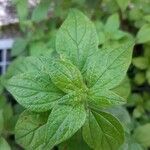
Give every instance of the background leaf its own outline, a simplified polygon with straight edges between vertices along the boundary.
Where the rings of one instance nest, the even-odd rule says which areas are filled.
[[[0,138],[0,149],[3,150],[11,150],[10,146],[9,145],[5,139],[1,137]]]
[[[143,25],[140,29],[137,34],[137,38],[136,36],[137,40],[137,43],[145,43],[150,41],[150,35],[149,37],[150,33],[150,25],[148,24],[144,24],[146,25]]]
[[[150,141],[149,143],[150,139],[150,123],[147,123],[147,124],[140,126],[139,127],[135,129],[134,134],[135,139],[144,146],[147,147],[149,147],[150,145]]]
[[[105,31],[108,32],[113,32],[117,30],[118,28],[119,30],[120,23],[119,19],[119,15],[118,14],[114,14],[112,15],[108,18],[106,23],[105,26]]]
[[[45,1],[41,1],[38,5],[39,6],[35,7],[34,11],[33,9],[32,17],[31,17],[33,21],[39,22],[40,21],[46,19],[48,15],[48,11],[50,7],[51,0],[43,0]]]
[[[147,69],[149,65],[149,62],[147,58],[143,57],[136,57],[132,59],[133,66],[134,64],[137,68],[142,69]]]
[[[13,46],[11,52],[12,57],[13,56],[17,56],[21,54],[22,52],[23,54],[23,50],[24,51],[26,47],[28,42],[27,39],[19,38],[17,38],[13,44]]]
[[[130,1],[131,0],[116,0],[117,3],[122,11],[126,11],[125,10],[127,7]]]

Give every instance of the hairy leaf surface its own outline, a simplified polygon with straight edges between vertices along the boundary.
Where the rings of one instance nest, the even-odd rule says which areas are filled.
[[[55,85],[63,91],[67,93],[70,91],[72,91],[81,90],[85,88],[85,86],[83,82],[82,76],[80,72],[72,63],[68,62],[69,61],[57,60],[59,61],[55,61],[51,64],[50,71],[50,75],[52,80]]]
[[[51,58],[49,57],[44,56],[38,57],[30,56],[28,57],[19,57],[14,61],[12,62],[8,68],[6,75],[5,75],[7,79],[8,79],[15,75],[23,73],[32,72],[38,73],[40,72],[44,72],[48,73],[49,71],[49,65],[51,62]]]
[[[15,76],[9,80],[8,79],[7,87],[8,91],[13,95],[18,102],[19,103],[23,106],[33,111],[41,112],[46,111],[51,109],[64,94],[53,84],[51,80],[49,75],[44,73],[39,73],[35,74],[35,72],[31,72],[33,73],[28,73],[20,74]]]
[[[48,130],[47,131],[47,139],[46,137],[48,143],[46,148],[44,149],[50,149],[54,146],[60,143],[69,138],[76,133],[78,129],[79,130],[84,123],[85,121],[86,116],[86,112],[84,106],[82,105],[78,105],[74,107],[65,105],[61,105],[63,106],[59,106],[52,110],[52,111],[49,117],[47,125]]]
[[[89,112],[89,115],[87,120],[84,126],[83,127],[83,136],[88,145],[95,150],[117,150],[124,141],[124,132],[122,127],[118,120],[113,116],[110,114],[103,112],[99,111],[91,111],[93,112]]]
[[[15,130],[15,137],[18,144],[27,149],[34,150],[38,148],[43,146],[45,142],[46,128],[46,123],[48,115],[46,113],[42,114],[41,114],[30,112],[26,110],[19,116],[19,119],[16,125]]]
[[[90,105],[94,105],[94,106],[99,108],[104,107],[110,106],[113,105],[117,105],[124,104],[126,102],[125,99],[114,93],[113,91],[109,90],[103,90],[102,88],[98,89],[99,88],[95,89],[94,88],[90,90],[88,96],[88,101]]]
[[[113,49],[109,48],[105,49],[101,49],[99,50],[93,55],[88,59],[82,72],[84,76],[88,87],[100,88],[107,89],[111,89],[118,85],[124,79],[128,68],[131,62],[132,54],[132,46],[131,44],[129,45],[123,46]]]
[[[98,45],[98,39],[97,35],[96,30],[93,24],[85,15],[78,11],[74,9],[72,10],[71,10],[67,18],[60,28],[57,34],[56,41],[56,49],[61,55],[66,57],[71,60],[73,64],[74,64],[80,69],[83,67],[86,60],[88,56],[89,56],[97,49]]]

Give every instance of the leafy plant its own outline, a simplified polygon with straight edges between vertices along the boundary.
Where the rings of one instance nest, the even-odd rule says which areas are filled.
[[[113,49],[112,48],[102,49],[98,49],[99,42],[95,27],[89,19],[79,11],[74,9],[70,11],[68,16],[58,31],[56,37],[55,45],[57,54],[53,55],[37,57],[27,57],[17,68],[16,75],[9,79],[6,84],[6,87],[10,93],[14,96],[18,103],[25,107],[26,109],[20,116],[16,125],[15,132],[16,139],[19,144],[26,149],[50,149],[73,136],[81,127],[84,141],[93,149],[98,150],[117,150],[124,142],[124,130],[120,122],[111,114],[105,111],[105,108],[116,105],[124,104],[127,101],[112,90],[120,84],[125,77],[126,73],[131,61],[133,44],[132,42]]]

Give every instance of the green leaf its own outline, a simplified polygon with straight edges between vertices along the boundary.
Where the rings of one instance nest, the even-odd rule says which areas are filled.
[[[119,29],[120,23],[119,19],[119,15],[117,13],[112,15],[107,19],[107,21],[105,25],[105,32],[113,32]]]
[[[2,133],[4,124],[3,111],[4,110],[0,109],[0,135]]]
[[[83,89],[84,91],[85,87],[85,84],[83,83],[83,79],[81,74],[77,67],[75,66],[71,63],[67,61],[62,60],[58,60],[51,63],[50,70],[50,74],[52,81],[58,88],[67,93],[71,91],[78,91]]]
[[[31,43],[30,45],[30,49],[29,49],[31,57],[32,56],[37,56],[46,55],[50,55],[53,51],[53,49],[52,48],[48,48],[47,43],[41,42],[36,42],[38,41]]]
[[[19,103],[26,108],[27,108],[33,111],[41,112],[46,111],[51,109],[64,94],[57,88],[55,86],[52,82],[49,75],[45,73],[41,73],[33,72],[31,73],[25,73],[17,75],[8,80],[7,84],[6,86],[8,90],[15,98],[18,102]]]
[[[12,132],[12,131],[14,128],[14,123],[11,121],[13,117],[13,111],[12,107],[10,103],[6,103],[4,107],[3,108],[4,125],[4,129],[8,132]]]
[[[5,79],[9,79],[13,76],[23,72],[22,70],[24,70],[21,68],[24,68],[23,64],[25,57],[18,57],[13,61],[11,62],[7,69],[7,71],[5,75],[4,74]],[[28,71],[29,70],[25,69],[24,72]]]
[[[85,66],[82,71],[86,82],[88,87],[92,87],[101,89],[105,90],[106,89],[111,89],[115,87],[120,84],[123,79],[124,79],[128,68],[131,62],[132,54],[132,50],[133,44],[131,44],[127,43],[129,44],[119,46],[118,48],[110,49],[112,48],[101,49],[97,51],[97,52],[87,59]]]
[[[67,18],[60,28],[57,34],[56,39],[56,48],[57,52],[61,54],[62,56],[66,57],[71,60],[73,64],[74,64],[80,69],[82,69],[84,65],[87,58],[88,57],[94,52],[97,50],[98,44],[98,37],[96,31],[96,30],[93,24],[87,17],[83,15],[80,11],[74,9],[72,10],[71,10]]]
[[[46,128],[46,124],[48,116],[46,113],[42,114],[41,114],[30,112],[26,110],[20,115],[15,128],[15,136],[17,143],[23,147],[23,148],[28,149],[32,149],[30,150],[37,149],[43,145],[44,145],[45,140]]]
[[[138,85],[142,85],[145,81],[146,80],[145,75],[143,72],[137,72],[134,78],[134,82]]]
[[[0,149],[3,150],[11,150],[10,146],[9,145],[6,140],[2,137],[0,137]]]
[[[47,19],[48,13],[48,12],[50,5],[51,0],[45,0],[43,1],[42,1],[37,5],[33,11],[31,19],[34,21],[38,22],[42,20]]]
[[[130,0],[116,0],[117,3],[122,11],[126,11],[125,10],[129,4]]]
[[[127,143],[122,146],[121,147],[119,150],[144,150],[141,146],[140,144],[136,143],[128,143],[130,144]]]
[[[142,69],[147,69],[149,65],[149,62],[147,58],[145,57],[139,56],[141,57],[136,57],[132,59],[132,61],[133,65],[137,67],[138,68],[144,70]]]
[[[11,55],[13,56],[17,56],[21,54],[25,49],[28,43],[29,42],[25,39],[21,38],[17,38],[14,43],[11,51]]]
[[[129,41],[129,37],[126,36],[129,36],[127,33],[120,30],[116,30],[118,31],[114,31],[111,36],[111,39],[116,41],[119,40],[120,40],[126,37],[126,39],[127,37]]]
[[[48,127],[47,134],[47,143],[48,143],[45,149],[50,149],[54,146],[66,140],[72,136],[81,128],[85,121],[86,117],[86,113],[85,109],[83,105],[76,105],[75,107],[64,105],[60,106],[59,106],[53,109],[49,117],[47,124],[47,129]]]
[[[2,81],[3,81],[3,76],[0,76],[0,96],[3,92],[4,88]]]
[[[143,101],[143,98],[140,94],[136,93],[132,93],[129,97],[128,99],[127,106],[132,107],[136,106],[137,105],[142,105]]]
[[[116,94],[112,91],[108,90],[103,90],[103,88],[98,88],[100,89],[96,88],[98,89],[92,88],[94,89],[90,89],[88,93],[88,102],[89,104],[99,108],[108,107],[109,105],[109,107],[113,105],[117,105],[124,104],[126,102],[125,99]]]
[[[87,120],[84,126],[83,127],[83,135],[84,139],[91,148],[95,150],[116,150],[123,144],[124,140],[124,133],[123,128],[118,120],[113,116],[112,115],[105,112],[97,111],[91,111],[93,112],[89,112],[89,115]]]
[[[22,1],[18,0],[14,0],[14,2],[16,6],[17,10],[17,14],[21,22],[27,19],[28,13],[28,1],[26,0],[20,0]]]
[[[119,119],[119,120],[122,124],[124,128],[125,131],[129,133],[130,133],[130,132],[132,128],[131,120],[128,110],[121,106],[117,107],[119,106],[115,107],[117,106],[113,107],[112,107],[108,109],[107,110],[107,111],[118,119]]]
[[[135,129],[134,134],[134,138],[141,144],[145,147],[149,147],[150,145],[150,141],[149,143],[150,139],[150,123],[147,123],[147,124],[140,126],[139,127]]]
[[[59,150],[65,150],[63,149],[72,150],[91,150],[88,146],[84,141],[82,137],[82,133],[80,129],[75,135],[68,140],[59,145]]]
[[[144,20],[148,22],[149,24],[150,22],[150,15],[146,15],[145,17],[144,15]]]
[[[150,67],[146,72],[146,77],[148,81],[148,82],[150,86]]]
[[[114,92],[125,99],[127,99],[129,95],[131,92],[131,86],[129,80],[130,79],[126,76],[124,80],[122,81],[120,85],[114,88],[113,91]]]
[[[72,91],[74,92],[69,92],[69,93],[65,95],[61,98],[58,100],[58,104],[63,105],[61,104],[65,105],[69,105],[74,106],[80,103],[84,103],[82,102],[86,101],[86,94],[78,93],[80,92]]]
[[[36,74],[40,72],[49,73],[49,65],[51,62],[51,54],[50,56],[46,57],[48,56],[34,57],[35,56],[26,57],[19,57],[12,62],[9,66],[7,72],[5,76],[6,79],[10,79],[12,76],[17,75],[22,73],[33,72]]]
[[[106,40],[105,33],[104,34],[105,27],[103,23],[99,21],[96,21],[95,24],[96,29],[98,36],[99,40],[99,44],[103,44]]]
[[[136,39],[137,37],[137,43],[146,43],[150,41],[150,35],[149,37],[150,33],[150,24],[144,24],[140,29],[137,34]]]
[[[139,143],[138,144],[136,140],[135,142],[135,140],[130,134],[126,134],[126,138],[124,144],[118,149],[121,150],[145,150]]]
[[[144,116],[144,111],[145,111],[142,105],[137,106],[135,109],[134,107],[133,114],[133,118],[138,118],[142,117],[143,114]]]

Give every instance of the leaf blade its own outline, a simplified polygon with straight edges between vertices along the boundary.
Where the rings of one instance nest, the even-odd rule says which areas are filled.
[[[95,27],[94,26],[90,20],[79,11],[74,9],[72,10],[71,10],[67,18],[60,28],[57,34],[56,39],[56,49],[61,55],[66,57],[68,58],[80,69],[83,67],[86,60],[88,56],[96,50],[98,46],[98,39]]]
[[[34,113],[26,110],[20,115],[15,128],[15,136],[17,143],[26,149],[35,149],[39,147],[44,145],[45,140],[46,126],[47,117],[46,113],[42,114]]]
[[[29,110],[40,112],[50,110],[64,94],[57,88],[55,86],[52,82],[49,75],[47,74],[42,73],[36,74],[36,72],[31,72],[33,73],[26,73],[17,75],[8,80],[6,87],[9,92],[13,95],[18,102],[19,103],[26,108],[31,109]]]
[[[114,150],[118,149],[121,144],[123,144],[124,140],[124,134],[122,126],[116,118],[109,114],[104,112],[100,112],[92,111],[93,112],[89,112],[89,118],[83,127],[83,135],[84,139],[90,147],[96,150],[100,150],[98,149],[105,150]]]
[[[96,88],[111,89],[115,87],[124,79],[128,68],[131,62],[132,54],[132,50],[133,44],[129,44],[129,42],[127,45],[123,45],[117,48],[113,49],[110,48],[98,50],[95,54],[90,57],[89,58],[86,63],[82,71],[85,79],[89,88],[93,87]]]
[[[58,88],[67,93],[71,91],[73,91],[80,90],[85,88],[85,84],[84,84],[82,76],[80,72],[73,64],[68,61],[60,60],[56,61],[55,61],[51,64],[50,71],[50,75],[53,82]]]
[[[89,104],[94,106],[98,108],[110,107],[111,106],[124,104],[126,101],[126,100],[118,95],[112,91],[111,90],[95,89],[94,88],[90,90],[88,94],[88,102]]]
[[[47,149],[51,149],[52,147],[69,138],[78,130],[79,130],[84,123],[85,122],[86,114],[85,110],[83,105],[79,105],[75,107],[64,105],[60,106],[59,106],[55,109],[53,109],[53,110],[49,117],[48,122],[48,127],[47,138],[48,140]]]

